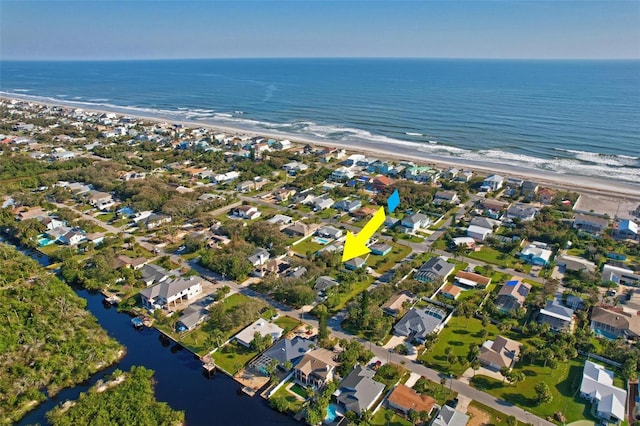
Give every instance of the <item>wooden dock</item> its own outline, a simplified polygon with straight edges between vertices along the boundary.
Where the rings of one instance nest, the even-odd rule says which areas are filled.
[[[208,377],[211,377],[212,373],[215,373],[216,369],[216,365],[213,359],[210,355],[207,355],[203,357],[202,356],[201,360],[203,364],[203,368],[207,373]]]

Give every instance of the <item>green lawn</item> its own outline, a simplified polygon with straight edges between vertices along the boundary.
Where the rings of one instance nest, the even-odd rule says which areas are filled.
[[[474,251],[468,254],[467,257],[483,261],[489,263],[511,268],[519,267],[529,273],[531,269],[531,265],[524,264],[517,259],[510,255],[502,253],[499,251],[490,247],[485,246],[478,251]]]
[[[105,213],[103,214],[97,215],[96,218],[105,223],[109,222],[109,221],[115,217],[115,214],[113,213]]]
[[[234,341],[232,341],[217,351],[213,353],[213,358],[217,366],[231,374],[235,374],[247,363],[258,354],[258,353],[249,348],[243,346]]]
[[[53,243],[46,246],[39,247],[38,250],[43,253],[49,256],[56,252],[57,251],[62,249],[66,247],[55,243]]]
[[[472,379],[472,385],[477,388],[521,407],[543,418],[551,416],[558,411],[563,413],[568,423],[573,421],[585,419],[593,419],[590,412],[590,405],[583,399],[579,397],[579,391],[584,363],[584,358],[577,358],[563,364],[559,363],[556,369],[545,368],[539,365],[523,365],[517,364],[513,371],[524,373],[526,377],[524,381],[511,385],[495,379],[483,376],[477,376]],[[536,401],[535,385],[540,382],[546,382],[550,389],[553,397],[552,402],[538,405]]]
[[[484,328],[481,321],[475,318],[453,317],[447,325],[440,333],[437,341],[432,348],[426,351],[419,357],[427,366],[446,373],[452,373],[457,376],[461,375],[469,366],[468,361],[463,365],[456,362],[450,367],[445,352],[446,348],[450,346],[452,353],[456,356],[462,356],[466,359],[473,345],[477,346],[483,343],[481,333]],[[497,327],[491,323],[487,328],[489,332],[489,339],[499,334]]]
[[[284,334],[285,334],[290,331],[299,326],[301,323],[300,321],[296,319],[289,316],[281,316],[276,319],[273,322],[279,326],[284,329]]]
[[[372,263],[370,266],[379,273],[382,274],[386,272],[406,257],[411,253],[411,248],[402,244],[390,243],[393,248],[391,252],[384,256],[371,255],[368,259],[368,263]]]
[[[86,205],[79,205],[75,207],[77,211],[86,212],[94,208],[92,207],[94,206]]]
[[[319,250],[324,246],[318,243],[312,241],[313,237],[310,237],[295,246],[292,246],[292,249],[296,252],[300,254],[305,255],[309,252],[315,253]]]
[[[332,217],[338,213],[338,212],[339,211],[334,208],[329,208],[316,213],[316,217],[320,218],[321,219],[328,219]]]
[[[343,309],[349,301],[355,297],[360,293],[365,290],[371,285],[372,279],[370,276],[365,281],[354,283],[350,292],[346,293],[339,293],[339,302],[332,310],[333,312],[337,312]]]
[[[383,408],[380,408],[376,413],[371,420],[370,423],[373,426],[412,426],[411,422],[401,417],[392,410]],[[389,418],[389,420],[386,419]]]
[[[507,415],[487,406],[476,401],[472,401],[469,405],[487,413],[490,417],[491,425],[494,426],[508,426],[507,420]],[[518,426],[523,426],[526,424],[519,421],[515,424]]]
[[[288,404],[286,411],[290,413],[295,414],[302,410],[303,406],[303,401],[302,401],[289,391],[285,388],[288,386],[289,382],[287,382],[280,387],[274,394],[271,398],[284,397]]]
[[[295,384],[288,390],[300,396],[305,399],[309,398],[308,397],[308,391],[298,384]]]
[[[227,310],[232,308],[245,302],[248,301],[248,296],[246,296],[240,293],[234,293],[229,296],[223,300],[223,304],[224,302]]]

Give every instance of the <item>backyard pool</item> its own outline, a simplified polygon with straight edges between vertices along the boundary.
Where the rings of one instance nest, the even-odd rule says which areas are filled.
[[[53,240],[49,239],[46,235],[42,234],[37,237],[38,246],[41,247],[46,246],[55,242],[55,240]]]
[[[318,243],[324,245],[328,244],[331,240],[326,238],[319,237],[315,237],[313,241]]]
[[[331,423],[335,421],[337,417],[342,413],[338,412],[339,408],[336,404],[332,403],[330,403],[327,407],[325,419],[324,419],[326,423]]]

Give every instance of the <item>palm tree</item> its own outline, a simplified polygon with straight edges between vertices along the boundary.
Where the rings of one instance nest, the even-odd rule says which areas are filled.
[[[476,357],[471,363],[471,367],[473,370],[473,375],[475,378],[476,371],[480,369],[481,365],[479,360]]]

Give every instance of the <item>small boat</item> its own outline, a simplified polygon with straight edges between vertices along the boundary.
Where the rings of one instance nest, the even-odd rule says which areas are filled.
[[[134,328],[139,329],[141,329],[144,325],[144,323],[142,319],[138,317],[135,317],[131,319],[131,322]]]

